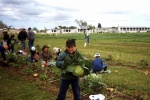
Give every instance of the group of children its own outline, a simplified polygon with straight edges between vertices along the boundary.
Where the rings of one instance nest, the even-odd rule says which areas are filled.
[[[9,51],[10,52],[12,53],[14,50],[14,46],[16,41],[15,36],[16,35],[11,35],[11,37],[8,36],[10,35],[6,32],[3,32],[3,38],[1,39],[3,39],[1,44],[0,45],[0,50],[2,57],[3,62],[6,63],[7,63],[6,58],[5,52]]]
[[[56,47],[53,48],[53,53],[55,57],[54,58],[52,54],[49,50],[49,47],[46,45],[45,44],[42,48],[42,51],[40,52],[36,51],[36,48],[33,46],[31,47],[30,54],[28,57],[28,61],[32,63],[33,62],[38,62],[40,59],[42,62],[42,66],[45,67],[50,66],[54,66],[51,64],[55,64],[51,61],[56,60],[57,60],[57,57],[61,51],[61,49]]]
[[[16,35],[11,35],[11,37],[8,36],[10,35],[6,32],[3,32],[3,37],[2,46],[6,46],[6,44],[9,48],[7,49],[11,52],[15,51],[14,50],[14,46],[16,41],[15,36]]]
[[[45,44],[42,48],[42,51],[40,52],[36,51],[36,48],[33,46],[31,47],[30,54],[28,57],[29,62],[38,62],[40,59],[42,62],[43,67],[45,67],[49,66],[51,61],[53,58],[52,53],[51,55],[51,51],[50,53],[48,49],[50,48],[46,45]]]
[[[43,65],[48,66],[51,64],[50,62],[52,59],[57,60],[57,55],[58,57],[61,52],[61,49],[56,47],[53,48],[53,52],[56,57],[54,59],[53,57],[51,53],[50,53],[48,49],[49,47],[45,45],[42,47],[42,51],[40,53],[35,50],[37,49],[33,46],[32,48],[31,46],[30,55],[28,56],[28,60],[31,62],[37,62],[40,58],[43,62]],[[107,66],[108,66],[107,64],[103,62],[102,58],[101,58],[99,53],[97,53],[93,56],[95,57],[93,61],[92,60],[93,71],[91,72],[96,73],[97,73],[103,70],[103,73],[107,73]]]
[[[61,53],[61,49],[56,47],[54,48],[53,49],[53,53],[54,53],[56,57],[54,58],[56,62],[56,67],[60,69],[62,71],[61,76],[61,81],[59,91],[56,100],[65,100],[67,91],[69,87],[70,84],[72,87],[73,92],[74,96],[74,100],[81,100],[80,94],[79,77],[74,76],[72,73],[63,73],[63,70],[68,66],[74,62],[66,61],[68,56],[72,57],[77,57],[77,59],[82,58],[83,58],[81,54],[77,51],[75,39],[68,39],[66,42],[66,49],[62,52]],[[42,52],[38,53],[36,52],[35,47],[32,47],[31,50],[31,55],[30,57],[31,61],[38,61],[39,57],[44,62],[43,65],[43,66],[48,67],[51,61],[51,57],[52,59],[53,57],[49,51],[48,50],[49,47],[45,45],[42,49]],[[106,73],[107,71],[107,64],[104,64],[102,58],[101,58],[99,53],[97,53],[93,56],[96,58],[92,61],[93,69],[92,73],[96,73],[96,74],[101,71],[104,70],[103,72]],[[71,58],[73,59],[75,58]],[[73,61],[75,62],[77,61]],[[37,56],[38,55],[40,56]]]
[[[53,57],[51,53],[50,51],[49,53],[49,47],[46,45],[43,46],[41,52],[37,52],[35,47],[33,45],[30,50],[30,55],[28,57],[28,61],[31,62],[36,62],[40,60],[42,60],[42,63],[45,67],[50,65],[51,60],[53,59],[56,61],[56,67],[62,70],[68,66],[70,64],[72,64],[72,62],[68,62],[66,58],[69,54],[70,55],[73,57],[74,54],[77,58],[83,58],[81,54],[78,51],[76,47],[76,39],[68,39],[66,42],[66,49],[62,52],[61,53],[61,49],[56,47],[54,48],[53,49],[53,53],[54,53],[56,57],[54,58]],[[66,74],[68,73],[62,73],[61,76],[61,81],[59,91],[56,100],[65,100],[67,91],[69,87],[70,84],[72,87],[73,92],[74,96],[74,100],[81,100],[80,94],[79,77],[74,76],[73,74],[69,74],[69,78]],[[104,70],[103,73],[107,72],[107,64],[104,64],[102,58],[101,58],[99,53],[97,53],[93,56],[95,57],[92,63],[93,68],[92,73],[96,73],[101,71]],[[12,50],[13,53],[13,49],[12,47],[5,45],[0,45],[0,51],[2,55],[4,61],[6,61],[5,52],[3,52],[9,49],[9,47],[10,47]]]

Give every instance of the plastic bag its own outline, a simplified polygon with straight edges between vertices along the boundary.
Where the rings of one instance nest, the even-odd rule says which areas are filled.
[[[105,96],[101,94],[97,94],[95,95],[91,95],[89,96],[90,100],[105,100]]]

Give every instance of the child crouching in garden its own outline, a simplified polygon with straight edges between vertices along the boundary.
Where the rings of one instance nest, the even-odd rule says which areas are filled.
[[[100,58],[100,54],[98,53],[97,52],[94,56],[95,58],[92,63],[93,67],[93,73],[95,73],[99,72],[103,70],[103,73],[107,73],[107,67],[108,65],[104,63],[103,62],[102,58]]]
[[[46,67],[50,66],[54,66],[53,61],[54,59],[50,51],[49,52],[49,47],[46,45],[45,44],[42,48],[42,50],[39,55],[40,56],[40,60],[42,60],[42,66]]]
[[[39,52],[37,52],[35,47],[33,47],[35,46],[31,47],[30,54],[28,57],[29,62],[32,62],[30,63],[34,62],[38,62],[39,60]]]

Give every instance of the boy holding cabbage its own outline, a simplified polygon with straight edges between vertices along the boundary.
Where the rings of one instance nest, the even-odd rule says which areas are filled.
[[[61,69],[61,82],[59,92],[57,96],[57,99],[55,100],[65,100],[67,91],[69,87],[69,85],[71,85],[74,97],[74,100],[81,100],[80,95],[79,76],[80,77],[81,77],[85,75],[88,75],[89,74],[91,69],[92,69],[92,65],[90,65],[90,62],[86,61],[77,50],[76,46],[75,39],[68,39],[66,42],[66,49],[65,51],[60,53],[58,57],[57,56],[56,67],[57,67]]]

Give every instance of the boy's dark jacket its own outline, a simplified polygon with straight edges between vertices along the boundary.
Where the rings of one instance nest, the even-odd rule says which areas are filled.
[[[66,50],[65,51],[60,53],[57,59],[56,63],[56,67],[60,68],[62,73],[62,78],[65,79],[75,79],[79,77],[77,77],[71,72],[66,71],[66,68],[71,65],[76,65],[77,64],[82,65],[88,68],[89,69],[84,69],[84,75],[88,75],[90,72],[92,68],[92,66],[91,62],[88,61],[84,59],[78,51],[75,51],[75,52],[71,54]]]

